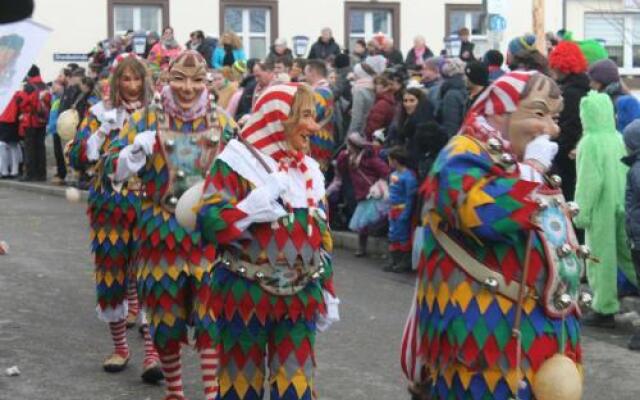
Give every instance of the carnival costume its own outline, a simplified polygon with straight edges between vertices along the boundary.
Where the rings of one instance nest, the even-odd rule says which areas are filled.
[[[161,359],[166,382],[167,399],[176,400],[184,399],[180,355],[181,345],[187,343],[187,328],[192,325],[195,336],[195,346],[200,354],[206,400],[215,398],[217,391],[217,353],[213,340],[214,327],[213,300],[211,281],[215,251],[214,245],[203,242],[201,233],[185,229],[176,222],[175,209],[178,199],[191,185],[203,179],[224,140],[233,134],[235,123],[213,103],[213,98],[205,89],[206,62],[196,51],[187,50],[174,60],[169,69],[171,85],[166,86],[154,105],[146,112],[136,112],[123,129],[119,140],[112,143],[110,155],[105,164],[105,175],[120,183],[136,173],[140,177],[144,190],[138,226],[140,231],[138,281],[140,297],[147,311],[153,340]],[[173,82],[184,83],[187,89],[199,86],[199,91],[195,90],[196,101],[188,109],[182,108],[177,92],[172,89]]]
[[[416,294],[405,330],[402,345],[402,365],[415,393],[422,388],[423,398],[444,399],[535,399],[549,382],[546,372],[559,364],[569,367],[562,370],[573,378],[554,383],[558,393],[575,392],[563,398],[580,398],[576,391],[581,389],[581,350],[578,300],[589,300],[578,293],[582,257],[588,257],[588,249],[577,244],[570,217],[578,212],[575,204],[564,203],[558,178],[545,177],[531,164],[518,164],[510,146],[498,130],[488,123],[488,118],[507,114],[509,119],[522,110],[528,97],[528,104],[546,101],[548,105],[553,81],[536,73],[511,72],[498,79],[476,102],[460,131],[441,152],[421,189],[425,202],[423,210],[423,237],[418,265]],[[540,144],[550,144],[547,134],[527,144],[524,159]],[[554,152],[543,151],[544,167],[548,169],[558,146]],[[544,378],[537,379],[544,369]]]
[[[313,86],[316,102],[316,120],[321,128],[310,137],[310,156],[318,162],[323,173],[328,169],[329,165],[332,160],[335,142],[334,107],[334,97],[333,92],[327,80],[323,79]]]
[[[111,372],[118,372],[124,368],[129,358],[129,350],[126,337],[127,319],[135,320],[138,310],[135,263],[137,240],[136,222],[140,211],[140,188],[138,183],[132,180],[116,188],[98,173],[90,186],[87,213],[90,221],[92,250],[95,256],[95,273],[97,297],[97,311],[99,318],[109,324],[116,351],[105,361],[104,369]],[[133,54],[124,54],[117,57],[111,68],[111,82],[103,82],[103,100],[91,107],[74,139],[67,147],[70,167],[80,171],[102,171],[104,158],[112,142],[117,139],[124,124],[132,113],[144,108],[149,96],[145,96],[149,87],[146,83],[146,69],[141,60]],[[162,379],[158,355],[151,340],[146,322],[143,317],[141,330],[145,341],[144,371],[142,376],[145,381],[156,382]],[[121,74],[126,69],[139,75],[141,87],[138,100],[128,103],[124,99],[120,86]]]
[[[325,212],[325,195],[324,178],[317,162],[310,157],[289,147],[287,140],[288,131],[299,129],[298,116],[302,103],[313,113],[315,106],[311,89],[293,84],[271,86],[258,99],[253,113],[237,139],[230,142],[216,160],[205,183],[203,197],[198,214],[198,226],[205,241],[217,248],[218,258],[213,277],[213,313],[218,318],[211,331],[215,345],[220,346],[220,399],[262,399],[264,395],[265,358],[269,365],[270,400],[314,399],[314,345],[316,331],[335,319],[337,314],[337,301],[334,297],[331,260],[332,240]]]
[[[407,168],[406,169],[393,171],[390,176],[389,181],[389,200],[390,204],[389,217],[389,250],[392,252],[409,253],[411,250],[411,221],[417,188],[417,180],[414,172]]]

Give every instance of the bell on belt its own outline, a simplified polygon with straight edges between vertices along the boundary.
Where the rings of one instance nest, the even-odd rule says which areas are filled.
[[[261,272],[257,272],[255,276],[256,276],[256,278],[260,280],[264,278],[264,273],[260,271]]]
[[[511,154],[507,153],[503,153],[500,158],[501,162],[505,164],[510,165],[515,163],[515,159],[514,158]]]
[[[165,143],[165,148],[166,146],[167,150],[172,151],[175,147],[175,140],[171,139],[168,139]]]
[[[558,248],[557,247],[557,252],[558,256],[562,258],[567,256],[571,253],[572,249],[571,245],[567,244],[565,244]]]
[[[496,292],[498,288],[499,284],[498,280],[494,278],[490,277],[484,280],[483,285],[485,288],[491,292]]]
[[[591,294],[587,292],[582,292],[584,293],[581,293],[579,301],[581,306],[586,307],[590,307],[592,300],[593,299]]]
[[[582,245],[578,247],[577,254],[580,258],[587,259],[591,257],[591,252],[590,248],[586,245]]]
[[[171,196],[167,198],[167,202],[170,206],[175,207],[178,203],[178,199],[177,197],[172,195],[173,196]]]
[[[558,309],[563,310],[567,309],[572,303],[572,299],[570,295],[566,293],[565,293],[561,295],[556,299],[555,304]]]
[[[536,400],[581,400],[583,391],[583,378],[574,361],[567,357],[561,354],[557,354],[545,361],[535,375],[532,387]]]
[[[245,275],[247,271],[246,267],[242,266],[238,268],[238,271],[241,275]]]
[[[572,217],[576,217],[579,213],[580,212],[580,208],[578,204],[576,202],[570,201],[572,202],[567,202],[567,206],[568,210]]]
[[[557,188],[561,187],[562,183],[562,178],[558,175],[553,175],[550,177],[551,185],[555,188]]]
[[[537,204],[539,209],[543,211],[547,209],[549,206],[549,205],[548,201],[542,198],[539,198],[535,200]]]
[[[177,178],[182,179],[184,179],[186,176],[185,172],[182,170],[178,170],[176,173]]]
[[[488,145],[491,151],[499,152],[503,150],[503,146],[500,140],[496,138],[490,138],[487,142]]]

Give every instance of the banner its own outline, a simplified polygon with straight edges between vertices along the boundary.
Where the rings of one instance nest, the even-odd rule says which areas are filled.
[[[29,19],[22,21],[0,25],[0,112],[3,112],[15,92],[21,88],[21,84],[26,74],[33,63],[49,35],[51,31],[51,29]]]

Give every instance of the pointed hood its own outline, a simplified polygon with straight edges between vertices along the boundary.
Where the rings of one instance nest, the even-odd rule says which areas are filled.
[[[609,96],[603,93],[599,93],[592,90],[581,100],[580,107],[580,117],[583,128],[583,136],[592,135],[603,135],[612,134],[619,135],[616,129],[614,108],[611,100]]]

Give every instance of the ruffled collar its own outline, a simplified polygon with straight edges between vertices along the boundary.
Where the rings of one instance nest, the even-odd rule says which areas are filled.
[[[181,108],[177,103],[171,88],[167,85],[162,90],[162,100],[164,109],[173,117],[177,118],[183,121],[192,121],[206,115],[208,107],[208,91],[205,89],[196,103],[192,108],[186,111]]]

